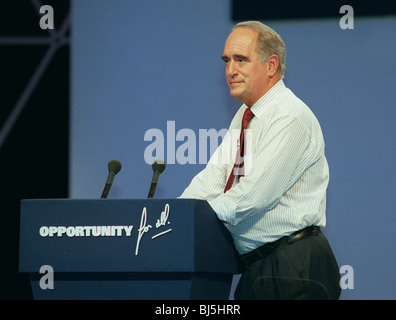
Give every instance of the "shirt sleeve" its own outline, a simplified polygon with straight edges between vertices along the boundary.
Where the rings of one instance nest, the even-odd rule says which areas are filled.
[[[235,128],[239,132],[241,128],[237,125],[241,122],[244,109],[246,108],[243,104],[235,115],[231,122],[227,132],[219,146],[211,156],[205,168],[195,176],[179,198],[189,198],[207,200],[211,200],[219,196],[222,192],[223,194],[226,183],[227,175],[227,171],[230,165],[233,165],[235,158],[235,150],[229,149],[235,139]]]
[[[216,213],[219,219],[233,226],[235,226],[257,213],[269,210],[277,204],[284,193],[289,189],[308,167],[318,160],[318,151],[313,146],[310,132],[300,120],[294,117],[288,116],[284,116],[275,121],[260,139],[252,159],[252,164],[249,171],[229,190],[225,193],[218,193],[217,197],[208,200],[208,202]]]
[[[227,167],[222,156],[223,154],[223,146],[228,144],[229,135],[228,131],[220,145],[213,154],[205,168],[194,177],[188,187],[187,187],[179,198],[189,198],[207,200],[213,199],[223,192],[224,188],[227,171]]]

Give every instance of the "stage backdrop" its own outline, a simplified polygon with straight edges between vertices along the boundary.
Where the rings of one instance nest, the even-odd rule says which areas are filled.
[[[179,0],[167,1],[159,0],[139,1],[73,0],[73,30],[72,35],[70,181],[69,197],[74,198],[99,198],[108,174],[107,163],[115,158],[122,162],[122,169],[115,179],[108,198],[146,198],[152,177],[151,160],[161,156],[168,164],[160,179],[155,198],[174,198],[180,195],[195,174],[204,167],[210,150],[227,127],[240,103],[230,97],[224,78],[224,65],[220,58],[226,38],[232,26],[230,2],[209,0],[189,1]],[[325,230],[340,265],[344,281],[341,299],[396,299],[395,209],[395,138],[396,94],[395,85],[396,21],[394,17],[364,18],[355,17],[353,29],[341,30],[338,19],[277,21],[264,21],[283,37],[287,48],[286,85],[308,104],[321,123],[326,142],[326,153],[330,168],[330,181],[328,193],[327,226]]]

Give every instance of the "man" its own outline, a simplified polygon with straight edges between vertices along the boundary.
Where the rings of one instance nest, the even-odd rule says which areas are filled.
[[[324,153],[324,141],[319,123],[309,108],[286,87],[282,79],[285,71],[285,45],[277,33],[260,22],[248,21],[236,25],[226,41],[222,58],[226,67],[226,78],[231,96],[243,102],[233,119],[222,143],[214,153],[205,169],[198,174],[182,194],[181,198],[206,199],[232,235],[239,254],[243,272],[235,292],[235,299],[338,299],[340,293],[338,265],[330,247],[320,228],[325,226],[326,190],[329,178],[328,166]],[[236,130],[242,134],[234,139]]]

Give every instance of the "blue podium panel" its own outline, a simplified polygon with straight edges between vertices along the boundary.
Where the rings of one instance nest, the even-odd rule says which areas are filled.
[[[35,298],[54,299],[190,299],[208,298],[207,292],[212,290],[214,299],[227,299],[232,279],[232,274],[237,273],[236,254],[230,234],[216,216],[206,201],[186,199],[90,200],[53,199],[49,200],[21,200],[20,250],[19,271],[30,273],[32,287]],[[58,290],[42,290],[39,282],[43,275],[38,272],[44,264],[52,268]]]
[[[130,274],[115,274],[111,273],[101,274],[67,274],[55,272],[53,289],[42,289],[40,286],[40,280],[36,274],[32,275],[31,280],[32,291],[35,299],[46,300],[160,300],[226,300],[229,298],[232,279],[232,275],[225,273],[159,273],[155,275],[151,275],[138,273]]]

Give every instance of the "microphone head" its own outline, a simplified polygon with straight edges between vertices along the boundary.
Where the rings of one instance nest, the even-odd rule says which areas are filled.
[[[116,175],[120,170],[121,170],[122,166],[120,162],[121,161],[115,160],[111,160],[108,164],[108,171],[111,172],[109,171],[114,171]]]
[[[157,161],[156,159],[152,165],[152,168],[154,172],[156,171],[160,171],[158,172],[161,173],[165,170],[166,166],[165,162],[163,161],[165,160],[157,159]]]

